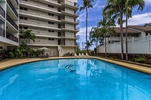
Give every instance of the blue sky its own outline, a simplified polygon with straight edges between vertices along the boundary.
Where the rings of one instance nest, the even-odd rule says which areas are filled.
[[[129,23],[127,24],[132,25],[144,25],[146,23],[151,23],[151,0],[145,0],[145,7],[143,11],[137,11],[137,9],[134,9],[133,12],[133,16],[130,20],[129,18]],[[95,27],[102,17],[102,9],[105,7],[106,3],[107,0],[94,0],[93,7],[93,9],[89,9],[88,25],[88,31],[90,31],[92,27]],[[81,11],[80,10],[78,19],[80,22],[78,26],[80,29],[78,33],[76,34],[80,36],[80,38],[81,39],[77,40],[81,47],[82,49],[82,42],[85,42],[85,32],[86,34],[85,29],[85,11]],[[80,6],[82,5],[82,0],[78,0],[79,7]]]

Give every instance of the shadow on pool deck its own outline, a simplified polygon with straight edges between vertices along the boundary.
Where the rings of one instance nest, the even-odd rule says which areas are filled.
[[[69,58],[67,59],[72,58],[91,58],[98,59],[112,63],[122,66],[128,68],[142,72],[147,74],[151,74],[151,67],[142,66],[142,65],[135,64],[124,62],[114,60],[103,58],[91,56],[86,56],[80,57],[82,56],[78,57],[73,56],[71,57],[57,57],[43,58],[28,58],[16,59],[8,60],[0,62],[0,70],[3,70],[14,66],[26,63],[39,61],[53,59],[58,59]]]

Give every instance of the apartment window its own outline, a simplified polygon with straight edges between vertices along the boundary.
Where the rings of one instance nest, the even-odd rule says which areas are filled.
[[[0,47],[0,49],[3,49],[3,47]]]
[[[28,29],[28,27],[24,27],[24,29]]]
[[[23,39],[23,36],[20,35],[20,39]]]
[[[48,30],[48,32],[54,32],[54,30]]]
[[[20,26],[20,29],[28,29],[28,27],[26,27]]]
[[[54,16],[54,14],[48,13],[49,16]]]
[[[53,8],[55,7],[51,5],[50,5],[47,6]]]
[[[54,24],[54,22],[48,22],[48,24]]]
[[[54,41],[54,38],[48,38],[48,40]]]
[[[25,20],[29,20],[27,19],[29,18],[25,17],[20,16],[20,19]]]
[[[28,11],[28,8],[22,7],[19,8],[22,10]]]
[[[61,32],[58,32],[58,36],[61,36]]]

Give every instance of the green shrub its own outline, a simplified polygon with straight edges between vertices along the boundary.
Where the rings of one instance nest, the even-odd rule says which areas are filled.
[[[9,52],[8,55],[9,58],[13,58],[14,57],[14,53],[13,52]]]
[[[134,59],[135,62],[144,63],[145,62],[145,58],[141,57],[137,58]]]

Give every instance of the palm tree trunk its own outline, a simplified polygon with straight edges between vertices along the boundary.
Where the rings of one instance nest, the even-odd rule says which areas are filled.
[[[128,49],[127,36],[127,31],[128,21],[128,17],[126,13],[126,60],[128,60]]]
[[[86,6],[86,45],[87,45],[88,40],[87,39],[88,26],[88,21],[87,23],[88,19],[88,8]],[[88,46],[86,46],[86,47],[87,53],[88,51]]]
[[[98,56],[97,50],[99,49],[97,49],[98,45],[98,38],[96,41],[96,56]]]
[[[123,14],[121,10],[120,12],[120,25],[121,37],[121,59],[124,59],[124,55],[123,52],[124,54],[123,45],[123,23],[122,22],[123,18]]]
[[[105,57],[107,57],[107,53],[106,42],[106,33],[105,35]]]

